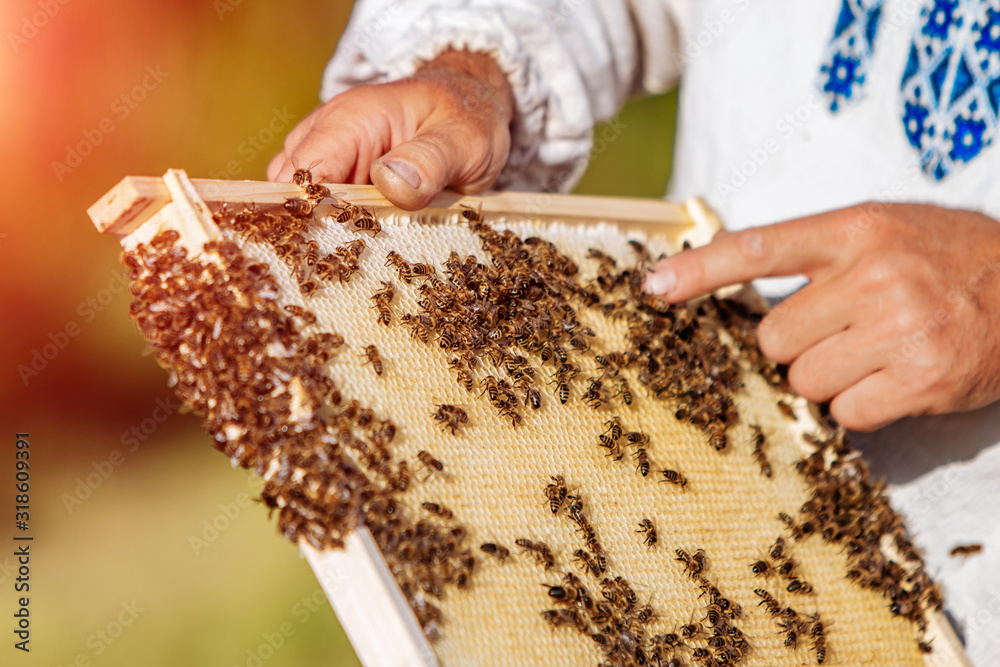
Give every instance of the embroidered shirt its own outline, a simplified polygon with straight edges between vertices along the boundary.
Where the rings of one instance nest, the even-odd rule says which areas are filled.
[[[996,66],[993,2],[965,3],[960,0],[549,0],[358,0],[349,26],[323,78],[323,101],[351,86],[405,77],[446,48],[464,48],[491,53],[510,78],[518,105],[511,157],[498,186],[519,190],[569,189],[585,169],[594,123],[611,119],[631,93],[668,91],[684,72],[671,197],[704,196],[731,229],[741,229],[873,200],[932,202],[946,207],[976,209],[1000,220],[1000,147],[980,125],[987,104],[995,110],[996,90],[986,83]],[[978,666],[994,665],[1000,649],[1000,529],[992,510],[999,503],[1000,445],[983,446],[1000,440],[1000,404],[974,413],[906,422],[885,432],[871,451],[889,457],[892,471],[913,470],[926,461],[927,474],[919,479],[897,478],[890,494],[913,526],[930,568],[947,586],[949,609],[965,630],[970,657]],[[983,542],[984,553],[963,563],[948,556],[948,548],[961,541]],[[963,462],[935,464],[946,440],[950,447],[966,446]],[[802,281],[783,278],[757,287],[772,294],[787,293]],[[968,3],[988,8],[978,14],[963,9]],[[828,91],[822,84],[824,73],[836,77]],[[973,83],[960,72],[960,51]],[[953,30],[969,37],[953,41]]]

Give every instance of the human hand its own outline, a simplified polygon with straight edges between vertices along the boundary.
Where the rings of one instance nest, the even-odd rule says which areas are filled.
[[[513,93],[503,72],[488,55],[449,50],[420,68],[413,77],[395,82],[357,87],[334,97],[300,122],[286,137],[283,150],[271,161],[266,174],[271,181],[289,181],[295,170],[320,161],[312,171],[316,180],[339,183],[374,184],[391,203],[408,210],[423,208],[446,186],[468,194],[483,191],[493,184],[507,161],[510,148],[510,127],[515,107]]]
[[[927,205],[870,203],[773,225],[720,235],[708,245],[661,260],[647,278],[646,289],[676,303],[727,285],[767,276],[805,274],[811,283],[774,308],[760,323],[757,340],[763,353],[778,363],[790,364],[788,379],[795,391],[814,402],[831,400],[831,415],[849,430],[870,431],[906,416],[969,410],[989,404],[1000,396],[1000,223],[982,214]]]

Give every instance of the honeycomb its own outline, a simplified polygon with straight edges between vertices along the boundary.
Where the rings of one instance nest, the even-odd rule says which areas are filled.
[[[814,407],[788,392],[781,370],[759,355],[754,334],[759,316],[740,301],[711,297],[671,306],[641,292],[642,276],[657,256],[683,251],[669,235],[623,230],[612,222],[588,225],[485,215],[473,207],[412,215],[394,209],[368,210],[338,198],[303,171],[295,176],[303,193],[280,207],[229,203],[214,212],[219,238],[197,247],[172,228],[134,241],[123,256],[135,298],[130,311],[180,398],[201,415],[217,449],[265,479],[262,498],[285,538],[335,550],[357,525],[367,526],[442,665],[921,665],[933,647],[925,635],[927,616],[943,602],[884,493],[840,432],[813,416]]]

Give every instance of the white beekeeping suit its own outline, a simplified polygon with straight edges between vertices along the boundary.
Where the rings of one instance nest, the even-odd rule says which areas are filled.
[[[496,187],[520,190],[567,190],[585,170],[595,123],[611,120],[631,94],[666,92],[683,78],[671,197],[703,196],[733,230],[875,200],[921,202],[979,211],[1000,219],[1000,146],[993,145],[1000,105],[1000,0],[358,0],[348,28],[323,78],[323,101],[353,86],[403,78],[446,49],[466,49],[491,54],[511,81],[517,104],[510,159]],[[1000,664],[1000,445],[1000,408],[995,405],[970,413],[907,420],[859,440],[878,472],[889,476],[894,505],[905,514],[931,571],[946,587],[948,608],[966,638],[971,659],[981,667]],[[763,292],[780,295],[802,284],[799,278],[758,281]],[[949,557],[950,547],[963,542],[982,542],[984,553],[966,560]]]

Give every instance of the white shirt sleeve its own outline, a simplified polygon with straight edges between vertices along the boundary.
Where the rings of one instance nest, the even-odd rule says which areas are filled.
[[[613,118],[629,95],[638,92],[663,92],[676,85],[681,70],[677,54],[678,23],[683,24],[690,0],[358,0],[336,52],[324,73],[321,97],[323,101],[357,85],[397,80],[412,75],[421,64],[452,48],[490,54],[509,78],[516,99],[517,115],[512,128],[511,155],[495,187],[506,189],[532,191],[566,191],[574,185],[586,168],[594,124]]]

